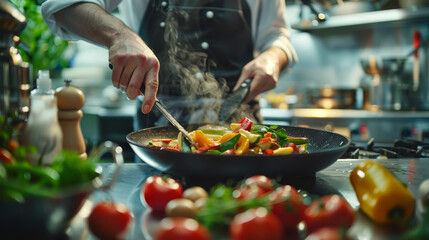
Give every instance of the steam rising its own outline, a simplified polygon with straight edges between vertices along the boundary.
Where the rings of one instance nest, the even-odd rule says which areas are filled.
[[[188,115],[198,115],[198,122],[191,118],[187,123],[213,123],[217,122],[218,113],[222,103],[222,99],[226,96],[230,89],[228,87],[225,79],[216,79],[213,74],[209,72],[210,68],[216,67],[216,63],[209,59],[207,53],[198,51],[192,48],[190,43],[184,42],[184,40],[179,38],[179,28],[180,20],[185,20],[186,23],[189,18],[189,13],[185,11],[175,11],[174,14],[168,14],[167,16],[164,37],[166,48],[161,54],[161,58],[168,60],[168,65],[165,72],[165,76],[176,85],[180,85],[182,94],[186,100],[184,101],[186,105],[190,104],[191,111]],[[243,116],[243,112],[250,112],[248,106],[241,104],[239,116],[231,118],[240,120]],[[176,108],[172,102],[170,107]],[[180,26],[182,29],[188,26]]]

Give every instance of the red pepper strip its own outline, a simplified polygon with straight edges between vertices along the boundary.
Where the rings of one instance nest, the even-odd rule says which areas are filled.
[[[288,147],[289,147],[293,148],[293,152],[295,153],[299,153],[299,150],[297,146],[295,146],[297,145],[293,143],[289,143],[285,146]]]
[[[264,152],[264,154],[269,155],[273,155],[273,149],[266,149]]]
[[[263,137],[265,138],[261,138],[259,141],[260,144],[268,142],[272,142],[272,138],[270,137]]]
[[[238,122],[238,123],[242,123],[248,118],[246,117],[245,117]]]
[[[250,131],[253,123],[251,120],[246,117],[243,118],[243,119],[238,122],[238,123],[242,124],[241,125],[237,127],[234,131],[234,133],[238,133],[240,129],[243,129],[247,131]]]
[[[203,153],[209,150],[214,150],[218,149],[218,148],[220,144],[216,143],[202,148],[200,148],[193,153],[199,154]]]
[[[152,139],[152,142],[162,142],[168,144],[173,140],[171,139]]]
[[[267,132],[266,134],[265,132],[264,138],[271,138],[272,137],[272,133],[271,132]]]

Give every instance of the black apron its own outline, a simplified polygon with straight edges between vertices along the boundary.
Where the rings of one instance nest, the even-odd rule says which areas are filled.
[[[253,47],[251,35],[251,15],[249,6],[245,0],[150,0],[140,28],[139,34],[145,42],[153,51],[160,62],[158,98],[170,113],[182,124],[216,121],[218,117],[213,115],[220,105],[218,100],[224,98],[234,87],[241,73],[243,66],[253,59]],[[141,114],[141,104],[137,105],[137,125],[134,126],[135,130],[155,126],[167,125],[168,122],[155,107],[149,114]]]

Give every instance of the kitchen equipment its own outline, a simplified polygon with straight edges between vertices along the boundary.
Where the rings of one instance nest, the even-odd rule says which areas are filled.
[[[99,176],[89,183],[84,185],[74,187],[69,189],[65,189],[54,197],[50,198],[44,197],[36,198],[28,198],[24,203],[8,202],[0,202],[0,231],[3,237],[10,239],[61,239],[66,234],[65,230],[69,225],[70,222],[80,210],[89,196],[97,189],[110,189],[118,178],[122,167],[123,162],[122,149],[117,144],[108,141],[99,145],[94,151],[94,156],[100,158],[104,153],[111,152],[115,165],[113,177],[106,181],[106,177],[101,171]]]
[[[414,51],[413,74],[413,88],[412,86],[413,91],[417,91],[419,86],[419,78],[420,72],[419,68],[420,68],[419,58],[419,54],[417,50],[420,47],[421,35],[419,31],[414,31],[413,34],[413,45],[415,49]]]
[[[20,127],[19,123],[24,122],[28,115],[29,111],[29,101],[30,83],[31,69],[29,64],[23,61],[15,45],[18,45],[20,41],[17,35],[26,27],[26,19],[24,15],[17,10],[17,8],[7,1],[3,0],[0,0],[0,85],[0,113],[3,115],[16,115],[19,122],[15,124]]]
[[[415,94],[419,91],[420,80],[416,71],[419,71],[416,61],[414,65],[413,74],[413,81],[409,81],[403,77],[404,70],[406,61],[412,56],[418,52],[419,48],[428,44],[429,39],[425,39],[417,44],[415,44],[412,50],[403,57],[379,57],[371,55],[361,60],[361,65],[365,73],[372,77],[372,79],[367,85],[369,96],[370,105],[372,110],[405,110],[411,106],[409,94]]]
[[[361,88],[335,88],[331,86],[326,86],[321,88],[309,89],[308,92],[311,107],[312,106],[317,108],[330,109],[362,109],[364,105],[364,90]]]
[[[252,79],[250,78],[245,80],[241,83],[241,84],[238,90],[230,94],[224,101],[219,112],[219,115],[218,120],[220,125],[223,125],[231,116],[238,108],[238,107],[244,100],[247,96],[249,92]]]
[[[273,155],[224,155],[196,154],[165,150],[159,150],[148,147],[147,143],[155,138],[176,138],[178,134],[178,130],[171,126],[165,127],[156,127],[144,129],[130,133],[125,137],[135,153],[145,162],[155,168],[165,173],[180,177],[184,176],[192,178],[203,179],[217,179],[240,178],[247,176],[261,174],[273,177],[282,176],[288,177],[307,176],[313,176],[318,171],[325,168],[335,162],[349,146],[350,140],[342,135],[335,133],[316,129],[286,126],[282,126],[290,136],[308,137],[309,141],[308,148],[309,154]],[[198,129],[198,125],[189,125],[186,129],[193,130]]]
[[[84,138],[81,129],[80,125],[80,121],[83,116],[83,111],[80,109],[84,106],[85,100],[85,95],[81,90],[70,85],[71,80],[65,80],[65,86],[59,87],[56,89],[55,96],[57,97],[58,109],[58,120],[62,130],[63,136],[62,148],[65,149],[77,152],[82,159],[87,159],[86,147]]]
[[[178,121],[170,114],[169,114],[167,110],[163,107],[158,99],[155,100],[155,105],[160,112],[168,119],[173,126],[177,128],[192,145],[193,146],[197,149],[199,148],[197,143],[195,141],[190,135]]]

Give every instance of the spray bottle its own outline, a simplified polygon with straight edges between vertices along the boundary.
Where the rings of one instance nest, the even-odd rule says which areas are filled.
[[[30,112],[29,117],[24,129],[21,139],[22,144],[36,147],[38,153],[28,155],[27,160],[32,164],[50,165],[54,159],[62,150],[62,141],[63,135],[59,124],[58,117],[57,98],[56,100],[55,92],[52,88],[52,82],[48,70],[39,70],[37,81],[37,88],[31,91],[30,102]]]

